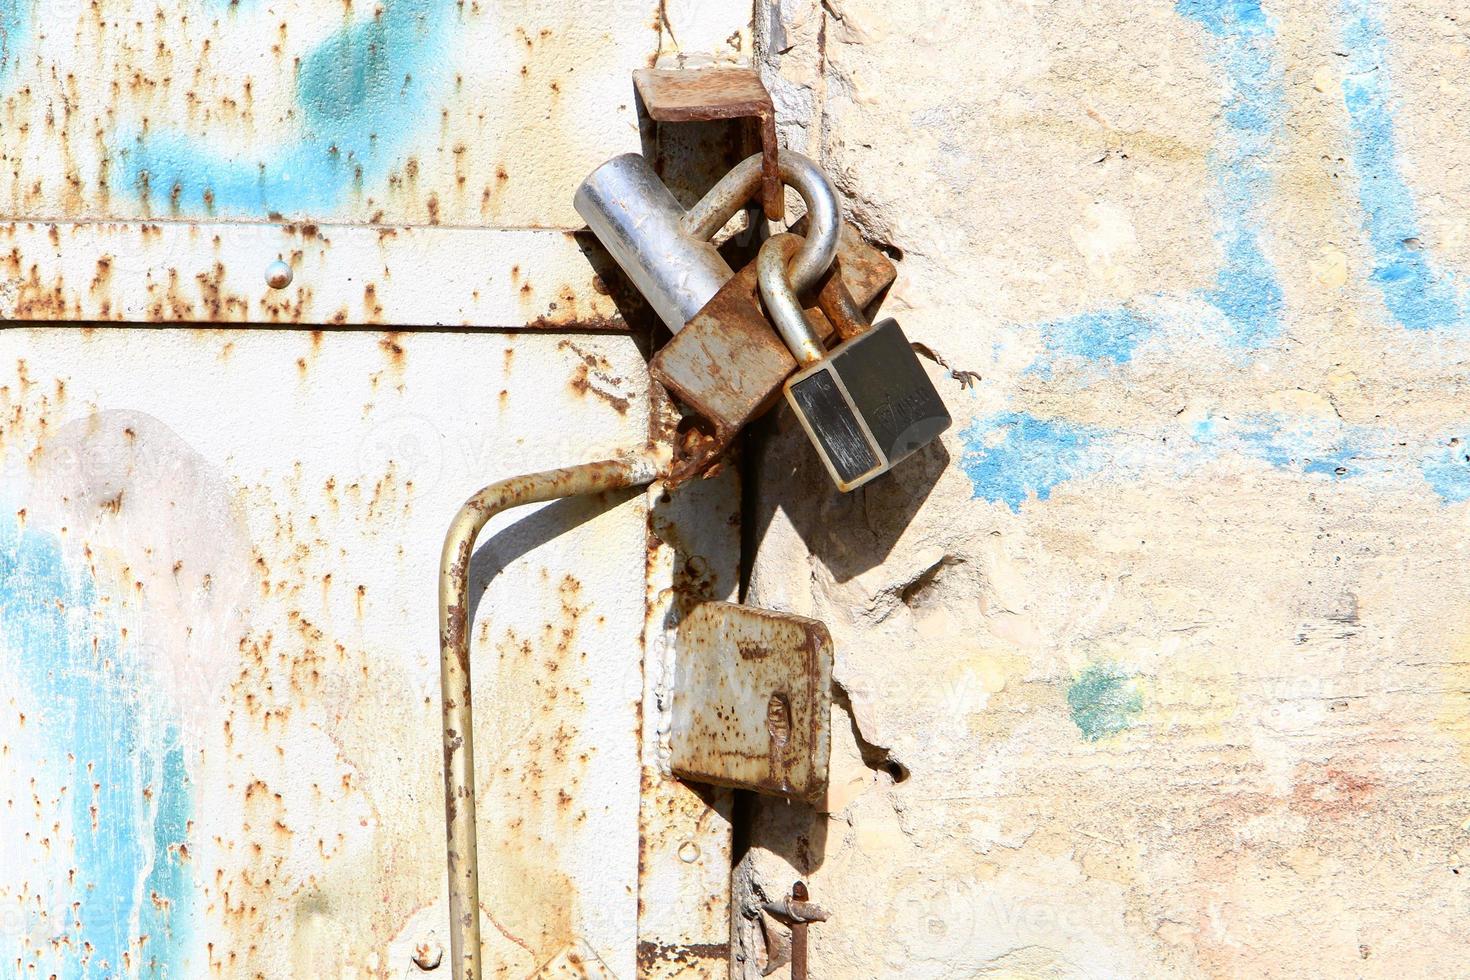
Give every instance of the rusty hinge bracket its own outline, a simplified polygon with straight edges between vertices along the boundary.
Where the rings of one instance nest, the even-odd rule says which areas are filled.
[[[675,685],[672,708],[671,765],[675,775],[694,781],[734,787],[809,802],[826,792],[830,746],[830,714],[833,653],[830,635],[823,623],[797,616],[723,602],[709,602],[696,607],[681,624],[677,633]]]
[[[780,174],[774,103],[758,72],[754,69],[733,67],[708,67],[699,69],[644,69],[633,72],[635,88],[651,120],[671,123],[750,119],[758,129],[759,150],[762,155],[762,206],[768,220],[784,220],[784,189]]]

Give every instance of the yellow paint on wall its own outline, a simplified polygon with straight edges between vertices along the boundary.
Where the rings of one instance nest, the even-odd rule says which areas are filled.
[[[1157,672],[1139,677],[1137,681],[1144,707],[1140,722],[1145,723],[1162,736],[1178,737],[1186,733],[1194,739],[1215,740],[1224,737],[1226,728],[1239,710],[1239,680],[1244,665],[1234,663],[1213,645],[1198,645],[1179,648]]]
[[[1314,277],[1318,283],[1327,288],[1336,289],[1342,288],[1348,280],[1348,256],[1339,248],[1329,244],[1321,247],[1318,258],[1309,265]]]
[[[1441,698],[1441,707],[1436,719],[1436,728],[1451,738],[1457,746],[1460,759],[1470,765],[1470,635],[1463,635],[1451,648],[1448,662],[1443,669],[1445,681]]]

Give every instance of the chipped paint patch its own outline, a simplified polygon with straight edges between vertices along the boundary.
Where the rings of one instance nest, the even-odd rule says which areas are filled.
[[[1133,677],[1116,666],[1106,665],[1089,665],[1067,690],[1067,701],[1072,720],[1087,741],[1094,742],[1122,732],[1131,726],[1135,717],[1142,711],[1142,699]]]
[[[1026,413],[1005,413],[976,421],[961,437],[967,448],[961,463],[972,484],[974,498],[1004,503],[1015,513],[1028,499],[1047,500],[1057,486],[1093,471],[1102,462],[1089,451],[1100,434],[1095,430],[1058,420],[1043,419]]]
[[[1223,36],[1243,30],[1266,30],[1268,26],[1259,0],[1179,0],[1175,7],[1182,15],[1197,20],[1214,34]]]
[[[1428,454],[1421,465],[1421,471],[1426,481],[1438,496],[1446,503],[1462,503],[1470,499],[1470,450],[1465,437],[1451,437]]]
[[[1085,313],[1055,321],[1042,327],[1043,342],[1052,354],[1092,361],[1110,361],[1116,364],[1128,363],[1132,358],[1135,348],[1156,330],[1156,321],[1136,310],[1127,306]],[[1040,373],[1050,376],[1050,364],[1041,367]]]

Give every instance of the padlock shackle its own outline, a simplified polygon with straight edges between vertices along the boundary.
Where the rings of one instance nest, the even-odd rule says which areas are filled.
[[[805,203],[809,215],[806,239],[791,267],[792,282],[798,293],[808,290],[828,271],[837,253],[842,209],[839,195],[823,171],[809,158],[797,152],[783,149],[779,155],[781,176],[784,183],[796,189]],[[695,239],[710,240],[761,188],[763,155],[755,154],[740,163],[715,185],[683,218],[685,232]]]
[[[780,234],[768,239],[762,247],[757,260],[758,279],[762,298],[768,314],[793,356],[803,368],[822,361],[826,353],[815,330],[807,318],[789,271],[793,255],[797,255],[802,239],[792,234]]]

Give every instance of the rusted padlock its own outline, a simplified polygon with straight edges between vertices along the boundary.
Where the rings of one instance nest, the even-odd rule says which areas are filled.
[[[735,274],[710,241],[747,202],[760,186],[762,157],[757,153],[738,165],[686,213],[641,155],[629,153],[611,159],[589,175],[576,192],[573,205],[595,235],[674,334],[678,334]],[[779,157],[782,180],[799,192],[807,206],[810,231],[791,263],[791,279],[799,293],[811,288],[830,268],[838,248],[841,206],[833,187],[814,162],[798,153],[786,152]]]
[[[670,483],[676,484],[708,470],[724,454],[741,430],[780,401],[783,383],[799,365],[762,311],[755,260],[739,272],[651,361],[651,374],[685,407],[688,421]],[[818,287],[816,301],[804,311],[824,341],[835,333],[845,340],[866,326],[866,310],[879,299],[896,278],[896,269],[884,254],[866,243],[855,227],[844,222],[840,235],[837,259]]]
[[[840,490],[848,492],[877,477],[934,440],[951,426],[951,416],[896,320],[889,318],[861,331],[829,352],[815,324],[807,317],[787,269],[801,242],[796,236],[777,235],[763,245],[757,261],[759,283],[766,310],[801,367],[783,386],[789,403]],[[857,304],[840,297],[843,310],[854,312]]]
[[[736,276],[708,240],[762,187],[762,156],[754,155],[737,166],[686,214],[640,156],[630,154],[612,159],[590,175],[576,194],[576,209],[675,335],[653,361],[651,372],[686,408],[687,422],[670,482],[675,485],[712,468],[744,426],[776,403],[782,383],[798,366],[761,310],[754,262]],[[878,299],[897,274],[885,256],[865,243],[855,229],[840,222],[840,202],[824,174],[807,158],[789,151],[781,154],[782,180],[797,189],[807,203],[809,232],[798,248],[790,267],[794,287],[804,292],[817,285],[822,306],[846,328],[857,322],[838,307],[838,295],[852,295],[863,307]],[[828,318],[814,308],[813,319],[825,336],[832,329]],[[831,288],[837,277],[848,286],[844,292]],[[841,274],[831,274],[834,258]]]

